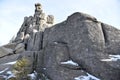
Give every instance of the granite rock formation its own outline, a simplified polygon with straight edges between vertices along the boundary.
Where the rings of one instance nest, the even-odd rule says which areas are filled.
[[[120,30],[117,29],[112,26],[108,25],[97,20],[96,18],[86,14],[85,13],[77,12],[71,15],[64,21],[58,24],[53,25],[54,23],[54,17],[55,16],[51,15],[46,16],[42,9],[42,5],[40,3],[36,3],[38,4],[35,4],[35,12],[34,16],[26,17],[25,16],[24,21],[20,29],[17,34],[16,38],[9,43],[1,47],[0,48],[0,80],[9,80],[13,78],[16,80],[70,80],[120,80]],[[14,69],[17,60],[26,59],[29,61],[29,65],[25,66],[25,69],[27,69],[28,75],[21,77],[15,79],[16,75],[15,74],[16,69]],[[33,76],[30,75],[35,75],[33,79]]]

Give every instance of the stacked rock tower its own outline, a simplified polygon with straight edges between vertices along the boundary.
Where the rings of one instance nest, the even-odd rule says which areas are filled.
[[[17,42],[21,41],[25,38],[29,36],[30,33],[35,32],[42,32],[46,29],[44,28],[48,28],[52,26],[54,22],[54,16],[53,15],[49,15],[45,16],[47,15],[43,12],[42,7],[43,6],[39,3],[36,3],[35,6],[35,12],[34,16],[25,17],[24,20],[24,21],[18,33],[17,32],[17,36],[16,39],[12,42],[16,41],[14,42],[18,41]]]

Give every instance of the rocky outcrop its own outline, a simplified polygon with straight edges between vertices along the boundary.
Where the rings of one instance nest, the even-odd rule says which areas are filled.
[[[19,43],[25,41],[23,40],[27,40],[25,38],[27,37],[28,40],[28,35],[31,35],[32,33],[39,32],[43,32],[45,28],[48,28],[52,26],[54,22],[54,17],[55,16],[51,15],[46,16],[42,9],[42,5],[40,3],[36,3],[38,4],[35,4],[35,12],[34,16],[25,17],[24,20],[24,21],[20,29],[17,34],[17,36],[13,42]]]
[[[32,51],[40,51],[42,49],[42,45],[43,41],[42,43],[43,39],[43,32],[39,32],[35,33],[32,33],[29,39],[28,38],[28,43],[25,44],[27,44],[26,47],[27,45],[27,50]]]
[[[13,53],[13,50],[8,48],[2,47],[0,47],[0,57],[4,57],[5,55],[9,55]]]
[[[120,70],[118,67],[112,66],[110,65],[112,64],[117,63],[119,64],[116,64],[120,66],[119,60],[118,62],[104,62],[100,60],[102,59],[106,59],[110,53],[112,55],[115,55],[113,54],[119,55],[119,51],[117,52],[119,44],[117,43],[120,41],[119,36],[119,30],[115,29],[116,28],[110,29],[113,27],[109,26],[109,27],[106,25],[97,21],[96,20],[95,18],[88,16],[85,15],[87,14],[79,13],[75,13],[70,16],[69,16],[67,20],[63,22],[45,30],[44,35],[43,42],[43,46],[46,48],[47,45],[54,44],[55,41],[58,44],[62,44],[67,46],[69,51],[68,50],[69,58],[76,62],[86,71],[98,77],[103,80],[118,80],[120,79],[119,74],[120,76]],[[110,48],[115,48],[115,50],[112,50],[112,54],[111,52],[109,53],[108,51],[109,51],[108,47],[109,45],[108,43],[112,44]],[[55,52],[60,52],[62,50],[58,50]],[[53,53],[52,51],[48,51],[49,53]],[[112,45],[113,42],[116,45]],[[117,46],[117,50],[116,51],[116,46]],[[118,33],[117,34],[117,35],[114,34]],[[55,54],[59,55],[57,53]],[[110,31],[113,30],[112,32]],[[65,80],[67,79],[62,79]],[[107,27],[108,29],[106,29]],[[56,50],[55,48],[54,50]],[[115,38],[116,37],[118,38]]]
[[[35,12],[34,16],[26,17],[25,16],[24,21],[18,33],[16,38],[12,42],[0,48],[0,57],[1,55],[0,62],[0,69],[1,71],[6,67],[4,71],[0,73],[0,75],[5,75],[3,76],[8,75],[6,71],[14,71],[14,66],[18,64],[14,63],[14,64],[7,63],[7,62],[11,62],[16,61],[23,63],[19,60],[23,59],[27,59],[30,65],[24,66],[28,73],[26,73],[30,76],[32,74],[36,75],[34,79],[30,78],[33,80],[85,80],[118,80],[120,79],[120,49],[119,51],[120,43],[120,30],[99,21],[95,18],[89,15],[83,13],[77,12],[71,15],[64,21],[58,24],[54,25],[53,26],[54,18],[52,15],[48,15],[46,18],[44,13],[43,12],[41,4],[37,3],[36,5],[35,3]],[[29,77],[24,75],[25,76],[18,79],[26,80]],[[7,78],[10,76],[6,76]],[[7,65],[5,66],[6,62]],[[1,76],[0,77],[2,80]]]

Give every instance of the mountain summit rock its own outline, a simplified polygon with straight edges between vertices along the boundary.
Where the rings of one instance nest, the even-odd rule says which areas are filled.
[[[94,17],[84,13],[78,12],[74,13],[71,15],[64,21],[58,24],[54,24],[54,16],[52,15],[48,15],[46,16],[42,9],[42,5],[40,3],[36,3],[35,6],[35,12],[34,16],[26,17],[25,16],[24,21],[20,29],[17,34],[16,38],[9,43],[5,45],[0,47],[0,80],[9,80],[13,79],[18,80],[120,80],[120,30],[117,29],[112,26],[106,24],[99,21]]]

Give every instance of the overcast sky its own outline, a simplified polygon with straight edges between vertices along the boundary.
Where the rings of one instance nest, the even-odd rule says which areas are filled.
[[[0,45],[2,45],[8,43],[11,38],[17,33],[23,22],[23,20],[25,16],[29,16],[34,14],[34,4],[39,2],[43,5],[43,9],[46,14],[53,14],[55,17],[55,22],[58,23],[66,19],[67,17],[68,16],[75,12],[83,12],[91,15],[97,18],[98,20],[111,25],[115,27],[120,29],[120,0],[0,0]]]

